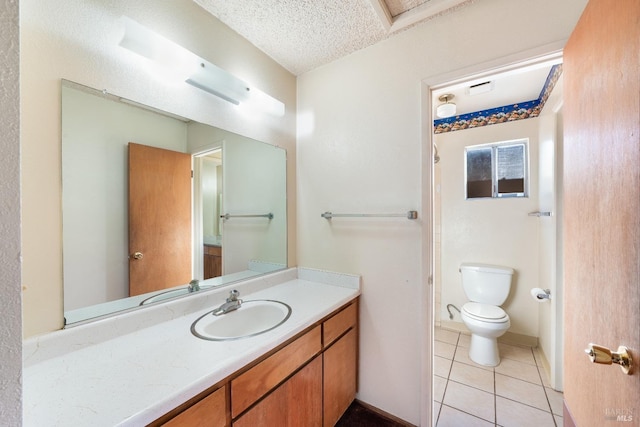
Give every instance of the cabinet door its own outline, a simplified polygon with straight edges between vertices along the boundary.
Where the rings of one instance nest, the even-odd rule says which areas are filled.
[[[204,279],[207,279],[222,276],[222,251],[220,247],[208,245],[204,245]]]
[[[321,355],[317,357],[233,423],[234,427],[275,426],[282,427],[320,427],[322,423],[322,362]]]
[[[259,399],[274,388],[321,351],[321,340],[320,325],[278,351],[231,381],[231,387],[232,417],[234,418],[243,412]]]
[[[222,387],[178,415],[162,426],[169,427],[225,427],[227,424],[227,417],[225,391],[225,387]]]
[[[324,376],[323,380],[324,394],[324,427],[333,427],[355,398],[357,377],[357,335],[354,329],[352,329],[336,342],[323,353],[324,365]]]

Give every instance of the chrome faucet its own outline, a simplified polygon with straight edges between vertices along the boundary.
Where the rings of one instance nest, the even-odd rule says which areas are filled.
[[[187,287],[187,289],[189,293],[195,292],[200,290],[199,281],[200,280],[194,279],[193,280],[192,279]]]
[[[238,298],[240,294],[238,290],[231,290],[228,297],[225,302],[219,307],[213,310],[212,314],[216,316],[222,315],[232,311],[236,310],[241,307],[242,300]]]

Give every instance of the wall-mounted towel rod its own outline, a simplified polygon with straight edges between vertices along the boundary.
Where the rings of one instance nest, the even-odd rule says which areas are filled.
[[[413,210],[405,213],[393,214],[367,214],[361,213],[345,214],[341,214],[329,212],[325,212],[321,214],[321,217],[328,219],[335,217],[401,217],[414,220],[418,218],[418,212]]]
[[[551,212],[547,212],[535,211],[537,212],[532,212],[528,213],[528,216],[539,217],[549,217],[553,214]]]
[[[227,220],[231,218],[249,218],[264,217],[269,219],[270,221],[274,217],[273,213],[261,214],[254,214],[238,215],[232,214],[226,213],[228,214],[220,215],[220,218]]]

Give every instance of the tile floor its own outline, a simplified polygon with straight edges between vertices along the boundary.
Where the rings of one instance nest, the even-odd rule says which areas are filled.
[[[434,354],[434,425],[438,427],[452,426],[457,427],[491,426],[512,427],[562,427],[562,394],[550,388],[536,349],[499,343],[501,359],[500,365],[494,368],[478,365],[469,359],[468,354],[470,335],[436,328]]]

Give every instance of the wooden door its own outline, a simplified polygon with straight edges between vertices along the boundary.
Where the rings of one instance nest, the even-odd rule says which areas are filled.
[[[571,425],[572,419],[578,427],[640,425],[640,282],[640,2],[636,0],[590,0],[564,51],[565,119],[564,186],[565,342],[564,349],[565,425]],[[633,358],[632,375],[624,375],[619,366],[592,364],[584,351],[591,342],[616,350],[621,345],[629,347]]]
[[[189,283],[192,274],[191,201],[191,155],[137,144],[129,143],[129,289],[132,296]],[[133,254],[143,254],[137,259]]]

